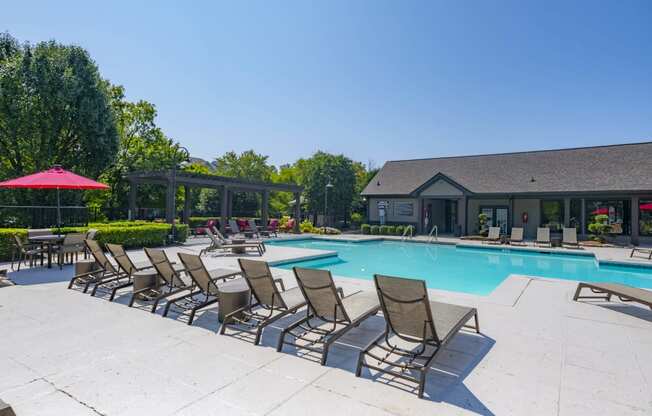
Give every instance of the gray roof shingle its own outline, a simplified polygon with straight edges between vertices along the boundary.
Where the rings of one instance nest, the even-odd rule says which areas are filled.
[[[641,143],[568,149],[482,155],[396,161],[388,161],[363,191],[362,195],[410,195],[440,172],[473,193],[506,193],[575,192],[652,191],[652,142]]]

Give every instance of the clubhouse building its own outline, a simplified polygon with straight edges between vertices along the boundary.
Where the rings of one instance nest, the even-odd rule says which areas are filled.
[[[439,235],[470,235],[479,233],[478,216],[483,212],[488,218],[488,225],[501,227],[504,233],[509,233],[512,227],[524,227],[526,238],[535,238],[537,227],[549,227],[554,235],[564,227],[577,227],[579,238],[588,238],[588,227],[597,215],[607,215],[612,239],[622,243],[652,243],[652,142],[642,143],[513,153],[391,161],[387,162],[362,192],[368,203],[368,216],[370,223],[413,224],[421,234],[428,234],[436,225]]]

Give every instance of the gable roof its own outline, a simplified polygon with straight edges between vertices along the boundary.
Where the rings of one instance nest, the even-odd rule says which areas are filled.
[[[366,196],[381,195],[415,195],[421,187],[436,175],[443,175],[473,193],[482,194],[497,194],[587,192],[633,191],[652,191],[652,142],[579,148],[440,158],[388,161],[361,193]]]

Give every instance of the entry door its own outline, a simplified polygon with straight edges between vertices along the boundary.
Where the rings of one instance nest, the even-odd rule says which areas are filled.
[[[501,233],[507,233],[509,213],[508,207],[502,207],[481,207],[480,212],[487,216],[487,226],[491,227],[496,226],[501,228]]]

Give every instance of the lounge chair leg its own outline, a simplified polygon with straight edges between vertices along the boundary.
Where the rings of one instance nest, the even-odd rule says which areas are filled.
[[[425,386],[427,369],[425,369],[421,371],[419,386],[418,391],[418,396],[419,398],[423,398]]]
[[[196,307],[194,308],[192,308],[191,311],[187,325],[192,325],[196,311],[197,310]]]
[[[360,377],[361,375],[362,367],[363,365],[364,355],[366,352],[367,351],[362,351],[359,353],[357,366],[355,375],[357,376],[355,377]]]
[[[262,335],[262,332],[264,328],[264,326],[259,326],[256,332],[256,336],[255,338],[254,345],[259,345],[260,340]]]
[[[573,298],[574,301],[577,301],[580,296],[580,293],[583,287],[582,284],[578,284],[578,285]]]
[[[130,301],[128,305],[130,307],[132,307],[134,302],[136,298],[136,294],[134,294],[136,293],[132,294]]]
[[[167,302],[166,306],[165,307],[164,311],[162,315],[162,317],[166,317],[168,314],[170,307],[175,303],[173,302]]]
[[[476,333],[480,334],[480,330],[478,314],[477,311],[474,316],[475,324]]]

